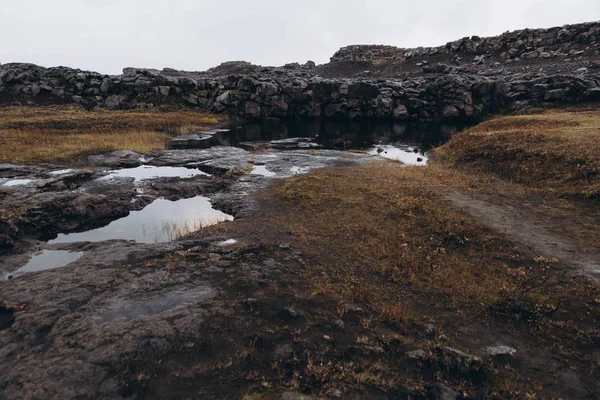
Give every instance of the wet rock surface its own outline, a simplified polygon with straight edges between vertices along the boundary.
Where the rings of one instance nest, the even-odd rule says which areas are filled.
[[[116,152],[89,157],[91,167],[65,168],[58,166],[23,167],[2,165],[4,179],[22,178],[33,180],[30,184],[0,188],[3,210],[15,210],[2,224],[3,234],[10,238],[11,246],[5,246],[0,257],[1,290],[0,327],[0,364],[3,371],[0,386],[3,398],[81,397],[88,398],[128,398],[134,393],[141,394],[139,384],[143,373],[130,370],[140,354],[151,354],[157,360],[194,345],[199,331],[207,319],[221,323],[231,318],[234,325],[247,325],[247,317],[239,314],[235,307],[261,307],[257,305],[243,306],[239,296],[261,288],[274,276],[281,277],[284,271],[302,262],[301,258],[276,257],[250,240],[221,237],[160,243],[138,243],[133,240],[108,240],[65,243],[43,241],[59,232],[75,232],[102,226],[133,211],[140,210],[159,198],[178,199],[202,195],[211,199],[213,206],[239,218],[253,214],[256,207],[252,194],[271,185],[270,177],[248,174],[254,164],[273,170],[273,178],[291,176],[293,167],[309,169],[348,164],[354,165],[373,160],[373,156],[332,151],[277,151],[256,153],[233,147],[215,147],[211,149],[158,151],[144,156],[131,152]],[[295,348],[287,343],[272,349],[270,359],[284,362],[294,356]],[[203,173],[198,175],[178,177],[160,177],[160,167],[175,167]],[[244,341],[220,350],[234,359],[247,350]],[[138,176],[144,166],[159,167],[154,170],[159,176]],[[294,311],[298,319],[305,314]]]
[[[16,177],[29,183],[12,186],[0,186],[0,197],[5,215],[0,224],[1,251],[12,256],[0,261],[0,272],[5,273],[21,261],[21,255],[35,247],[39,249],[40,241],[50,239],[60,232],[64,233],[86,231],[104,226],[112,221],[144,208],[160,197],[172,201],[201,195],[211,198],[216,207],[235,216],[242,215],[253,210],[249,195],[269,185],[264,174],[248,174],[257,166],[268,170],[271,178],[283,178],[312,169],[338,165],[358,164],[372,158],[366,155],[323,150],[318,152],[308,151],[257,153],[233,147],[217,147],[208,149],[176,150],[157,151],[143,156],[133,152],[116,151],[108,154],[89,156],[91,167],[78,169],[60,169],[54,166],[44,167],[23,167],[4,164],[2,170],[6,182],[14,181]],[[17,257],[19,261],[11,262],[11,257]]]

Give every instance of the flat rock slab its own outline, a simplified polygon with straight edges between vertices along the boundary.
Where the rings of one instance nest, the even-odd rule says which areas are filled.
[[[193,135],[180,136],[170,141],[169,148],[172,149],[203,149],[210,148],[214,143],[214,139],[213,135],[209,134],[191,134]]]

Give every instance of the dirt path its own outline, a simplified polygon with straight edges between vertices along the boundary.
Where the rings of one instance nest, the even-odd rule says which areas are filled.
[[[532,248],[536,252],[548,258],[555,258],[600,282],[600,255],[581,248],[569,238],[553,233],[548,228],[548,222],[530,212],[526,206],[506,203],[501,205],[480,200],[459,192],[445,193],[445,199],[449,200],[452,204],[462,209],[478,220],[493,229],[501,232],[513,238],[522,244]]]

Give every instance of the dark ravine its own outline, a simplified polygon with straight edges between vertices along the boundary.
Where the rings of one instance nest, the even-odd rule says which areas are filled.
[[[89,109],[101,108],[116,109],[150,108],[162,105],[185,106],[218,113],[226,113],[245,118],[275,117],[285,119],[326,118],[381,118],[407,120],[473,118],[492,113],[555,102],[569,104],[600,100],[600,23],[594,22],[555,28],[517,31],[490,38],[466,38],[435,48],[402,49],[390,46],[352,46],[343,48],[336,53],[328,64],[317,66],[312,62],[288,64],[282,67],[262,67],[243,62],[229,62],[203,72],[184,72],[166,68],[161,71],[147,69],[125,68],[122,75],[112,76],[64,67],[46,68],[30,64],[9,63],[0,66],[0,104],[53,104],[78,103]]]

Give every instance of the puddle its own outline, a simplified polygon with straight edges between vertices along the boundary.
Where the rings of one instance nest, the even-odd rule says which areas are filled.
[[[30,183],[34,181],[35,180],[29,179],[13,179],[15,180],[10,180],[2,184],[2,186],[10,187],[14,186],[25,185]]]
[[[235,239],[229,239],[227,240],[226,240],[217,244],[219,246],[225,247],[234,245],[238,243],[239,242]]]
[[[63,267],[79,259],[84,253],[82,252],[75,252],[51,250],[43,250],[42,252],[33,256],[27,264],[17,270],[5,275],[4,279],[13,278],[24,274]]]
[[[163,177],[171,177],[188,178],[199,175],[209,176],[211,175],[196,169],[191,169],[183,167],[168,167],[146,166],[140,166],[140,167],[124,169],[113,171],[109,174],[103,177],[99,178],[99,180],[106,180],[124,178],[133,178],[137,181],[145,180]]]
[[[254,169],[252,170],[250,174],[255,175],[259,175],[267,177],[271,177],[276,175],[277,174],[273,172],[268,170],[264,165],[257,165],[259,166],[254,166]]]
[[[294,166],[290,168],[290,172],[293,174],[305,174],[309,172],[310,168],[308,167],[302,167]]]
[[[131,212],[128,216],[114,221],[104,227],[80,233],[59,234],[57,238],[49,242],[50,244],[59,243],[68,243],[86,241],[95,242],[114,239],[133,240],[139,243],[155,243],[175,240],[186,234],[220,222],[233,220],[233,217],[222,212],[214,209],[207,198],[202,196],[172,201],[164,199],[157,199],[142,210]]]
[[[63,170],[50,171],[49,174],[54,175],[61,175],[66,174],[72,172],[72,169],[61,169]]]
[[[173,292],[166,295],[152,298],[145,300],[136,300],[114,299],[108,309],[98,314],[95,318],[102,322],[109,322],[119,318],[124,318],[128,320],[143,316],[156,315],[169,310],[207,300],[216,296],[216,291],[209,287],[199,287],[190,290],[179,292]]]
[[[382,157],[401,162],[408,165],[426,165],[428,160],[426,156],[419,151],[415,152],[415,146],[398,144],[394,145],[381,145],[371,148],[367,153],[373,155],[378,155]]]

